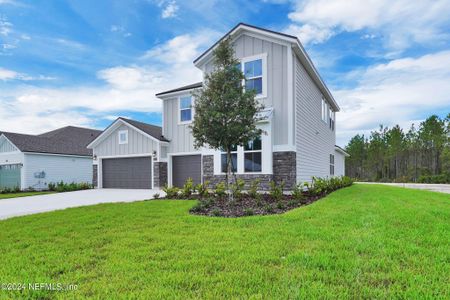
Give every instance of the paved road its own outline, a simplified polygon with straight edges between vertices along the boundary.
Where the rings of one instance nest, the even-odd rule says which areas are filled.
[[[92,205],[101,203],[124,202],[130,202],[151,199],[155,193],[163,194],[163,192],[158,190],[142,190],[108,189],[94,189],[92,190],[87,190],[53,194],[41,195],[0,200],[0,219],[5,219],[13,217],[57,210],[73,207]]]
[[[358,182],[358,184],[379,184],[395,186],[408,188],[417,189],[429,190],[432,191],[446,193],[450,194],[450,184],[426,184],[406,183],[388,183],[368,182]]]

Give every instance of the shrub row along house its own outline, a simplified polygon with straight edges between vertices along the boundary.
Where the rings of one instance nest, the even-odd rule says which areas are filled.
[[[22,189],[30,187],[41,189],[51,181],[88,181],[100,188],[128,188],[145,189],[161,187],[165,185],[182,186],[189,177],[196,183],[208,181],[213,185],[225,178],[226,166],[226,157],[224,153],[206,148],[195,149],[190,125],[195,117],[193,91],[202,88],[204,83],[200,82],[156,94],[163,102],[163,127],[160,127],[120,117],[101,133],[93,130],[84,130],[68,127],[38,136],[29,136],[5,133],[0,137],[0,173],[14,183],[19,183]],[[301,181],[310,181],[312,177],[327,177],[344,175],[345,151],[335,145],[336,112],[340,111],[338,105],[318,73],[297,37],[240,23],[194,61],[194,65],[206,75],[213,70],[212,53],[221,40],[231,37],[236,57],[241,62],[240,67],[246,78],[244,87],[254,89],[265,108],[261,113],[258,125],[265,133],[244,147],[236,147],[232,153],[234,172],[246,182],[259,179],[263,188],[268,188],[270,181],[283,182],[288,189]],[[66,171],[57,176],[51,168],[59,168],[59,172]]]
[[[194,65],[206,74],[212,71],[212,52],[222,39],[231,37],[236,57],[241,62],[240,67],[246,78],[245,86],[256,90],[258,99],[264,104],[265,109],[261,114],[261,120],[258,125],[265,133],[244,147],[236,147],[232,154],[234,169],[238,177],[248,181],[260,179],[263,187],[267,188],[271,180],[285,183],[286,188],[291,188],[298,181],[310,181],[312,176],[321,177],[344,175],[345,151],[335,145],[336,112],[340,111],[338,105],[323,81],[297,38],[286,34],[271,31],[241,23],[235,27],[194,61]],[[98,175],[94,180],[99,187],[136,188],[146,188],[161,187],[166,184],[177,186],[183,185],[187,178],[192,178],[196,184],[208,180],[212,185],[225,178],[226,158],[224,153],[206,148],[195,149],[190,125],[195,117],[193,92],[204,85],[200,82],[156,94],[163,102],[163,124],[162,128],[122,118],[118,119],[88,146],[94,152],[94,173]]]

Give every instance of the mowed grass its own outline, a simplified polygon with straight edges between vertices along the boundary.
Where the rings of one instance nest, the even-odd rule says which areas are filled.
[[[13,198],[31,196],[40,195],[53,193],[55,192],[51,192],[45,191],[43,192],[26,192],[12,193],[0,194],[0,200],[2,199],[6,199]]]
[[[11,219],[0,222],[0,278],[2,283],[65,283],[78,285],[78,290],[69,292],[24,290],[20,292],[0,291],[0,298],[22,297],[43,298],[81,298],[85,297],[106,299],[127,298],[167,299],[208,298],[299,299],[322,298],[449,298],[450,200],[447,194],[384,186],[356,185],[333,193],[309,206],[299,208],[282,215],[262,216],[233,219],[194,216],[187,213],[196,201],[149,201],[125,204],[105,204]]]

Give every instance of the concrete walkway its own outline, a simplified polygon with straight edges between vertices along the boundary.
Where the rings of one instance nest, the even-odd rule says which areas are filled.
[[[102,203],[125,202],[130,202],[151,199],[155,193],[165,194],[159,190],[147,190],[113,189],[94,189],[92,190],[87,190],[62,193],[5,199],[0,200],[0,219],[5,219],[13,217],[51,211],[59,210],[67,208],[91,205]]]
[[[407,188],[416,189],[428,190],[437,192],[446,193],[450,194],[450,184],[430,184],[410,183],[388,183],[368,182],[356,182],[359,184],[378,184],[395,186]]]

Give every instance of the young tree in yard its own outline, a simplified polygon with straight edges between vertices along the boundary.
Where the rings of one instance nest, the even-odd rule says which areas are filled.
[[[193,93],[195,100],[194,108],[195,114],[192,129],[194,140],[194,147],[199,148],[205,146],[226,152],[227,162],[227,178],[226,182],[228,189],[231,182],[232,166],[232,156],[231,154],[233,147],[244,145],[262,134],[262,130],[256,128],[256,124],[259,120],[257,114],[264,108],[255,98],[255,90],[244,90],[243,85],[245,77],[238,65],[240,64],[238,60],[234,58],[234,51],[230,39],[226,39],[217,46],[213,53],[213,71],[205,76],[203,89]]]

